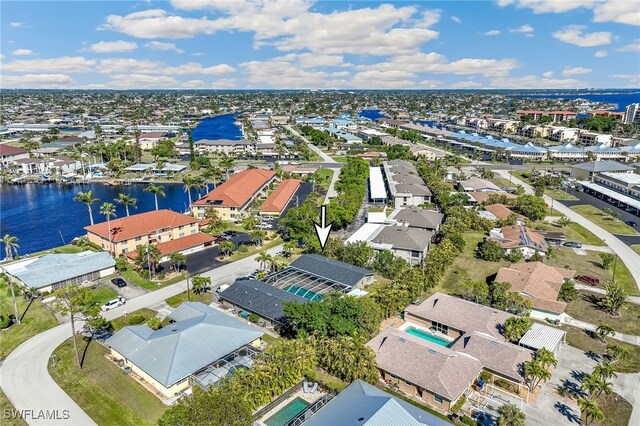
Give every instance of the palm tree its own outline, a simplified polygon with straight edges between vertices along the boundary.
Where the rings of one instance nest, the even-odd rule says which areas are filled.
[[[158,196],[165,197],[166,195],[164,189],[164,187],[159,185],[155,185],[152,183],[148,185],[148,187],[144,189],[146,190],[144,191],[152,193],[154,194],[155,202],[155,209],[158,210]]]
[[[594,367],[592,374],[596,376],[605,381],[611,378],[616,378],[617,375],[610,364],[599,364]]]
[[[593,421],[599,422],[604,420],[604,414],[595,402],[586,398],[581,398],[578,403],[581,413],[585,418],[585,426],[589,426]]]
[[[271,261],[272,257],[272,256],[265,251],[263,251],[256,257],[256,261],[259,263],[261,271],[266,269],[266,265]]]
[[[111,232],[110,219],[112,216],[116,217],[116,208],[112,203],[104,202],[100,208],[100,213],[106,217],[108,225],[109,245],[109,251],[114,253],[112,245],[112,237]]]
[[[220,160],[219,165],[225,170],[227,181],[229,178],[229,171],[233,166],[234,161],[231,157],[225,156]]]
[[[245,217],[242,222],[243,225],[246,230],[251,230],[255,229],[255,228],[258,223],[258,221],[256,217],[252,215],[248,215],[250,216]]]
[[[191,176],[187,175],[183,177],[183,181],[184,187],[183,185],[184,193],[185,191],[188,195],[189,205],[189,210],[191,210],[192,202],[191,189],[198,187],[198,182]]]
[[[220,243],[219,248],[219,249],[223,255],[227,256],[234,250],[235,246],[233,242],[231,241],[224,241]]]
[[[555,357],[553,353],[547,349],[543,348],[538,350],[535,357],[537,361],[541,364],[542,367],[547,369],[551,366],[556,367],[558,363],[558,361]]]
[[[7,234],[5,234],[2,240],[5,249],[6,259],[13,259],[13,254],[17,255],[17,249],[20,247],[17,243],[18,237]]]
[[[137,203],[137,199],[132,197],[130,194],[119,193],[118,198],[114,199],[115,202],[119,204],[123,204],[125,206],[126,214],[127,218],[129,215],[129,207],[131,206],[135,208]]]
[[[85,193],[79,191],[74,198],[74,201],[82,202],[82,203],[86,204],[89,212],[90,220],[91,225],[94,225],[94,221],[92,213],[92,209],[91,205],[101,200],[98,198],[93,198],[93,192],[94,191],[90,190]]]
[[[596,330],[596,334],[598,335],[600,342],[601,340],[604,344],[606,341],[606,337],[609,336],[613,336],[615,333],[613,327],[606,323],[602,322],[600,322],[597,327]]]
[[[516,406],[511,404],[505,404],[498,409],[499,416],[496,423],[500,426],[525,426],[526,415]]]
[[[625,346],[623,346],[616,344],[609,344],[606,348],[606,354],[609,359],[611,364],[612,364],[620,360],[625,360],[630,358],[631,352],[629,348]]]
[[[533,359],[535,360],[524,362],[524,368],[525,378],[528,379],[530,391],[533,392],[541,381],[545,381],[551,379],[551,373],[545,368],[541,364],[537,359]]]

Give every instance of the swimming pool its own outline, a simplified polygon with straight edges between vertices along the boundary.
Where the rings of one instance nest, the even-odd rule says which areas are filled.
[[[264,423],[268,426],[284,426],[290,421],[297,415],[310,405],[310,404],[300,398],[296,398],[289,403],[268,419]]]
[[[293,285],[285,288],[286,291],[297,295],[305,298],[311,301],[322,300],[323,298],[321,295],[298,286]]]
[[[432,334],[416,328],[412,327],[408,327],[405,331],[407,333],[421,338],[432,342],[444,347],[450,347],[453,342],[444,339]]]

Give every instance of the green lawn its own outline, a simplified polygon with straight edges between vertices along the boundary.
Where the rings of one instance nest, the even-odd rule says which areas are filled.
[[[494,184],[500,187],[508,188],[513,187],[516,185],[514,184],[509,182],[509,180],[502,177],[498,175],[497,174],[494,178],[490,179]]]
[[[604,394],[598,399],[597,403],[604,414],[604,420],[601,422],[593,422],[593,426],[613,426],[626,425],[630,424],[630,419],[633,408],[632,404],[616,393],[612,391],[611,395]]]
[[[49,365],[49,371],[52,377],[61,388],[98,424],[111,425],[154,425],[167,408],[162,402],[133,379],[125,375],[120,368],[105,357],[107,349],[94,341],[90,343],[87,349],[82,369],[78,369],[75,363],[72,343],[69,339],[54,351],[56,361],[54,366]],[[87,343],[80,339],[80,347],[83,352]]]
[[[595,224],[612,233],[612,234],[623,235],[631,235],[633,236],[640,235],[636,230],[626,224],[622,221],[618,219],[615,220],[601,211],[600,209],[590,205],[579,205],[570,207],[572,210],[581,215]]]
[[[30,254],[30,256],[37,256],[46,254],[50,252],[51,253],[72,254],[79,253],[83,251],[90,250],[85,247],[78,247],[74,245],[69,244],[63,246],[41,251]]]
[[[640,244],[637,244],[630,246],[632,250],[638,254],[640,254]]]
[[[562,326],[561,328],[568,333],[566,335],[566,340],[568,344],[583,351],[588,352],[600,353],[604,352],[607,345],[592,337],[584,330],[569,326]],[[640,351],[637,346],[607,337],[607,344],[615,344],[626,347],[630,350],[630,359],[618,361],[612,364],[615,371],[622,373],[640,373]]]
[[[12,326],[7,329],[0,330],[0,360],[5,359],[11,351],[30,338],[59,324],[54,314],[37,300],[33,301],[30,306],[26,300],[21,296],[17,296],[18,308],[19,315],[23,317],[21,324]],[[6,300],[8,312],[13,312],[13,305],[8,285],[4,281],[0,280],[0,296]],[[25,313],[28,305],[28,309]]]
[[[111,288],[105,285],[101,285],[93,289],[92,289],[94,304],[102,305],[108,301],[113,299],[119,296],[117,292]]]
[[[248,246],[248,251],[243,253],[237,250],[233,252],[231,256],[224,259],[226,261],[233,262],[250,256],[259,252],[267,250],[276,246],[283,243],[282,239],[278,235],[278,237],[258,247],[256,246]]]
[[[537,230],[562,232],[567,236],[567,240],[581,242],[579,243],[598,246],[603,246],[604,242],[599,238],[578,223],[572,222],[567,226],[563,227],[540,220],[532,223],[532,228]]]
[[[190,293],[190,301],[195,302],[201,302],[208,305],[212,302],[212,292],[206,292],[199,294],[194,294],[192,290]],[[183,292],[165,300],[169,306],[176,308],[185,302],[187,302],[187,292]]]
[[[563,247],[553,247],[553,256],[544,263],[550,264],[548,265],[575,270],[577,274],[594,276],[600,279],[601,287],[612,279],[612,272],[601,269],[601,259],[598,252],[586,251],[587,255],[578,255],[571,248]],[[622,284],[630,295],[640,295],[640,292],[631,274],[623,262],[619,261],[616,264],[616,281]]]
[[[560,189],[545,189],[545,194],[554,199],[558,200],[575,201],[579,199],[576,197]]]
[[[127,270],[121,272],[121,276],[129,283],[134,284],[151,291],[157,290],[159,288],[165,287],[183,280],[185,277],[184,273],[183,273],[168,280],[160,282],[153,282],[145,279],[141,277],[138,273],[133,270],[128,268]]]
[[[27,422],[18,415],[16,416],[14,413],[15,408],[11,402],[0,389],[0,411],[2,417],[0,417],[2,420],[0,423],[3,426],[26,426]]]
[[[484,233],[471,231],[464,234],[466,244],[465,249],[461,255],[456,258],[452,266],[448,268],[438,287],[433,290],[453,294],[461,294],[466,285],[469,281],[486,281],[487,277],[497,273],[500,267],[508,266],[509,262],[504,260],[497,262],[490,262],[475,258],[474,250],[479,243],[486,237]]]
[[[599,303],[604,299],[603,295],[585,291],[579,291],[579,297],[567,305],[565,312],[576,319],[596,324],[602,322],[607,323],[612,326],[615,330],[626,334],[635,335],[640,335],[640,306],[634,304],[628,303],[621,307],[621,316],[611,316],[599,307]]]
[[[112,324],[115,331],[117,331],[126,326],[133,325],[140,325],[141,323],[134,323],[134,319],[140,316],[144,318],[144,320],[142,323],[146,323],[149,319],[155,317],[158,313],[153,310],[145,308],[141,308],[141,309],[128,313],[126,317],[124,316],[119,317],[111,321],[111,325]]]

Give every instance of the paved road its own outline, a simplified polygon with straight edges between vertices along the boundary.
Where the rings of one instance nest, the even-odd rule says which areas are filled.
[[[335,169],[333,173],[325,198],[324,204],[328,204],[330,200],[331,199],[337,197],[338,195],[337,191],[335,189],[335,185],[338,180],[339,180],[340,170]]]
[[[47,366],[51,353],[71,335],[71,323],[65,323],[37,335],[22,344],[9,355],[0,367],[0,385],[2,389],[17,410],[46,410],[52,413],[58,413],[58,418],[49,419],[27,416],[26,421],[31,425],[94,425],[95,423],[54,381],[48,373]],[[132,311],[160,303],[167,298],[186,291],[186,280],[181,282],[168,286],[127,301],[126,305],[104,313],[106,319],[111,320]],[[236,278],[256,269],[257,265],[254,255],[201,274],[212,278],[213,287],[232,282]],[[268,249],[269,253],[274,254],[282,250],[282,245]],[[62,418],[65,409],[68,414],[67,418]]]
[[[640,256],[634,252],[631,248],[617,237],[583,217],[566,206],[558,202],[554,202],[554,209],[563,214],[573,221],[583,226],[605,242],[621,260],[629,270],[635,280],[636,285],[640,287]],[[522,185],[527,193],[533,193],[531,186],[512,175],[511,180],[516,184]],[[504,178],[509,179],[509,172],[502,170],[494,170]],[[545,195],[544,198],[549,206],[552,202],[551,198]]]
[[[312,150],[316,153],[327,163],[339,163],[320,149],[299,133],[293,128],[287,124],[286,128],[292,133],[296,136],[302,139],[309,147]]]

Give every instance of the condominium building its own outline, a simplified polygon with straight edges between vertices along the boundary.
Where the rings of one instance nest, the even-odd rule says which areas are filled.
[[[640,123],[640,103],[634,103],[627,106],[625,112],[623,123],[627,124]]]
[[[418,206],[424,204],[429,204],[431,201],[432,193],[419,175],[415,167],[410,162],[403,160],[391,160],[383,163],[383,168],[390,194],[393,199],[395,207],[410,206]]]

